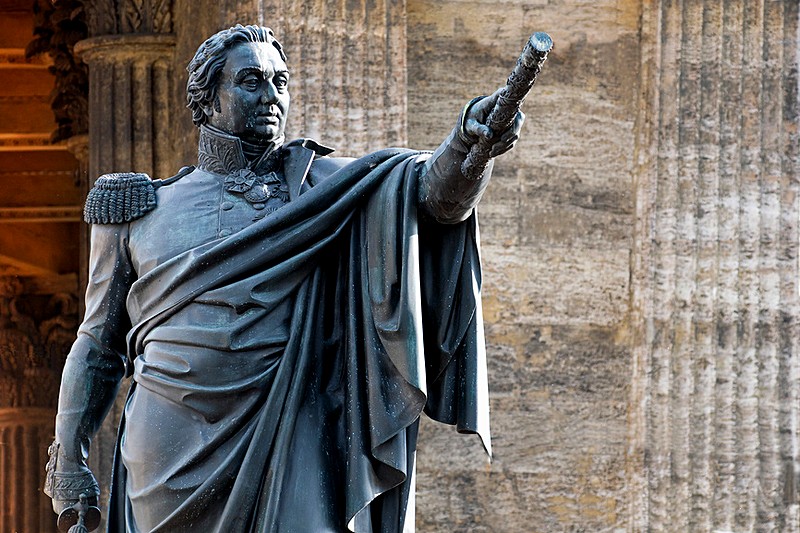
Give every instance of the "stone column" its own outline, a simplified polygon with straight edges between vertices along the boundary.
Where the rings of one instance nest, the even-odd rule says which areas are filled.
[[[671,532],[702,531],[798,531],[797,491],[799,367],[798,362],[800,200],[798,178],[798,3],[768,1],[667,0],[644,4],[641,107],[636,184],[637,223],[633,265],[633,323],[641,323],[634,360],[632,461],[645,476],[632,475],[632,529]]]
[[[47,449],[53,437],[55,411],[51,408],[0,408],[0,497],[3,503],[0,512],[0,531],[15,532],[32,531],[45,533],[56,531],[56,516],[53,512],[50,500],[42,492],[45,465],[47,461]]]
[[[75,291],[77,281],[75,276],[58,276],[48,279],[15,276],[0,278],[0,532],[56,532],[55,517],[49,499],[42,492],[48,447],[53,439],[56,401],[61,369],[74,336],[77,324]]]
[[[172,67],[172,58],[175,40],[172,34],[142,34],[131,33],[91,37],[77,44],[75,50],[89,66],[89,174],[91,182],[103,173],[131,171],[148,173],[155,178],[172,176],[171,158],[172,149],[169,143],[170,114],[171,108],[168,96]]]

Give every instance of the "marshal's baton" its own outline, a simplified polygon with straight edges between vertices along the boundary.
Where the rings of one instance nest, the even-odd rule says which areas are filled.
[[[525,98],[532,87],[550,50],[553,46],[553,41],[547,33],[541,32],[535,32],[528,40],[520,56],[514,69],[509,76],[505,85],[502,89],[494,107],[490,112],[485,123],[494,133],[503,132],[511,126]],[[467,179],[476,180],[483,174],[490,158],[491,142],[481,137],[471,148],[461,167],[462,173]]]

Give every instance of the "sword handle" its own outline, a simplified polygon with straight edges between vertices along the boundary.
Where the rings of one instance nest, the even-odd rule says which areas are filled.
[[[72,506],[63,510],[59,516],[57,522],[58,529],[63,533],[87,533],[92,531],[99,526],[101,515],[99,508],[88,504],[88,496],[83,492],[79,497],[79,501]]]

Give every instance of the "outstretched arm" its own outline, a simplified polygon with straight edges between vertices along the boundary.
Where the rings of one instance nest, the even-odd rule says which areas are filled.
[[[465,220],[479,201],[488,184],[493,164],[491,160],[482,175],[472,181],[462,174],[462,165],[471,147],[482,138],[491,143],[490,157],[494,158],[510,150],[519,138],[519,133],[524,121],[524,113],[518,112],[511,126],[505,131],[495,132],[485,125],[487,116],[496,103],[500,90],[489,96],[475,99],[465,106],[457,125],[448,137],[425,163],[420,172],[418,190],[420,208],[424,214],[441,223],[450,224]]]
[[[86,314],[65,364],[60,391],[55,440],[51,449],[45,491],[53,499],[53,508],[57,513],[77,502],[82,493],[89,495],[89,503],[95,502],[100,489],[86,462],[91,441],[114,401],[125,370],[125,336],[130,328],[125,302],[128,291],[135,277],[127,251],[127,224],[111,225],[93,225],[92,230],[92,244],[86,300]]]

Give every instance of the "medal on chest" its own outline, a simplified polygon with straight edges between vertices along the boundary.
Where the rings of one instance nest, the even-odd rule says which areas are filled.
[[[263,208],[265,204],[270,198],[274,198],[284,203],[289,202],[289,192],[288,187],[278,176],[274,171],[261,175],[256,174],[253,170],[246,168],[242,168],[232,173],[226,177],[224,183],[225,187],[228,192],[241,194],[248,202],[258,209]]]

